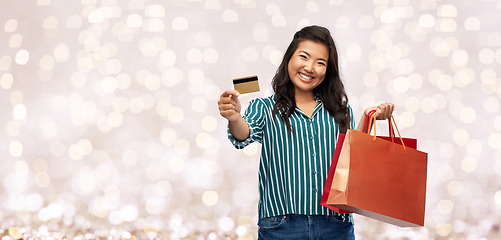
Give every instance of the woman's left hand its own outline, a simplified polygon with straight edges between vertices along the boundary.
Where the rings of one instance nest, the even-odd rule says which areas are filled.
[[[385,120],[391,118],[394,108],[394,104],[387,102],[385,103],[383,103],[378,106],[376,106],[365,109],[364,114],[365,116],[369,116],[368,115],[371,110],[376,110],[375,115],[377,120]]]

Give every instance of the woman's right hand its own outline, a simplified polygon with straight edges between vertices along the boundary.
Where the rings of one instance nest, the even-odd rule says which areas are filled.
[[[236,90],[226,90],[225,92],[221,94],[220,99],[218,102],[218,106],[221,116],[222,116],[231,122],[240,119],[241,104],[238,98],[239,94]]]

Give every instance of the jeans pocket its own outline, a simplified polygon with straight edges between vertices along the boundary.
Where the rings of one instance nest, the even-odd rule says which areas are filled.
[[[280,228],[285,222],[286,220],[283,215],[279,216],[268,217],[260,219],[259,228],[263,230],[269,230],[276,229]]]
[[[352,224],[349,220],[350,217],[349,214],[335,214],[330,216],[329,215],[329,219],[334,222],[340,224]],[[345,219],[346,217],[346,221]]]

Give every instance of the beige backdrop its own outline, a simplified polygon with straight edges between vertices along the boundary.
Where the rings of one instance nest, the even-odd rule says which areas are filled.
[[[83,0],[79,1],[47,0],[18,1],[0,0],[0,182],[0,236],[8,235],[9,227],[14,238],[16,229],[26,237],[87,237],[112,235],[117,239],[156,237],[167,239],[217,239],[225,237],[253,239],[256,233],[257,193],[257,169],[260,146],[255,144],[241,151],[233,149],[226,136],[226,121],[219,115],[216,102],[223,91],[232,88],[231,79],[258,74],[261,92],[240,97],[245,106],[252,98],[270,96],[270,82],[295,31],[306,25],[317,24],[330,28],[339,49],[343,76],[351,104],[358,120],[365,107],[389,100],[396,104],[395,116],[403,136],[418,138],[418,148],[429,153],[426,227],[405,229],[357,216],[355,228],[357,239],[490,239],[500,237],[501,217],[501,67],[501,0],[421,1],[399,0],[316,1],[200,0]],[[384,124],[379,124],[379,134],[388,130]]]

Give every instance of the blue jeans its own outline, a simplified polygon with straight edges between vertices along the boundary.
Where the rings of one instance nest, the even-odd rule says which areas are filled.
[[[276,240],[285,239],[290,240],[292,239],[305,240],[339,239],[346,240],[344,239],[355,240],[353,223],[345,223],[343,222],[335,216],[313,215],[283,215],[260,219],[258,234],[258,240]]]

